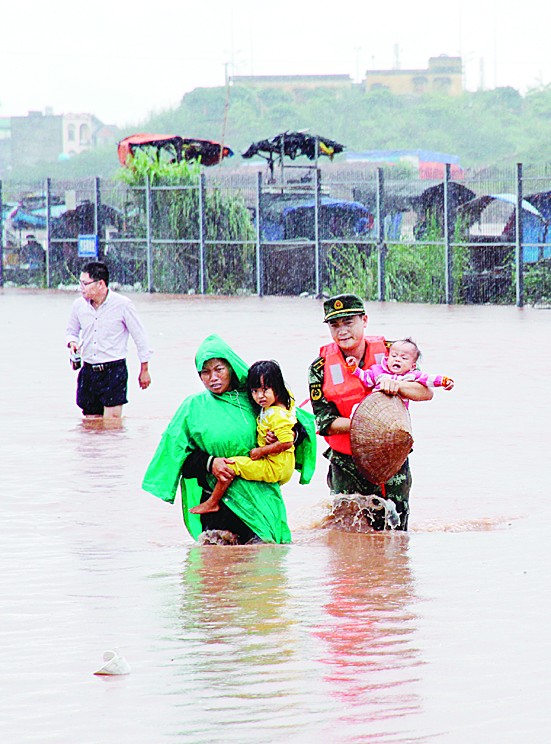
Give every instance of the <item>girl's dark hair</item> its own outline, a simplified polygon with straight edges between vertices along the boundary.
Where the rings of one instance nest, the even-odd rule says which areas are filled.
[[[291,406],[291,397],[289,392],[286,387],[280,366],[275,360],[262,360],[254,363],[249,370],[247,380],[247,386],[249,391],[253,389],[264,388],[272,388],[275,395],[276,401],[282,403],[289,410]]]

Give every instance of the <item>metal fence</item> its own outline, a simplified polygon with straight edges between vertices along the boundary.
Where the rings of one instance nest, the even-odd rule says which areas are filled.
[[[108,263],[112,281],[137,291],[174,293],[286,295],[356,292],[368,300],[439,303],[549,303],[551,297],[551,173],[526,171],[520,163],[510,168],[466,177],[460,183],[451,181],[449,165],[440,181],[425,181],[408,174],[397,176],[391,168],[287,167],[276,175],[246,170],[234,173],[204,171],[196,181],[183,185],[144,184],[133,188],[120,181],[93,179],[70,182],[48,180],[39,184],[0,182],[1,231],[0,254],[0,285],[58,287],[76,284],[83,264],[94,255]]]

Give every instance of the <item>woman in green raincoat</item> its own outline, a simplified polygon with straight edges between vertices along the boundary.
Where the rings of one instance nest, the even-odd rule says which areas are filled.
[[[179,482],[181,486],[183,516],[188,531],[195,540],[204,531],[212,530],[227,531],[236,535],[240,544],[251,542],[287,543],[292,541],[279,484],[237,479],[223,459],[238,454],[247,455],[256,445],[256,415],[245,388],[248,366],[218,335],[211,335],[205,339],[198,349],[195,360],[196,368],[206,389],[185,399],[165,431],[155,454],[146,472],[142,486],[145,490],[173,504]],[[309,483],[315,467],[316,440],[314,418],[307,412],[297,408],[297,418],[306,430],[306,437],[295,449],[296,467],[301,473],[300,483]],[[218,511],[200,515],[190,513],[189,509],[209,497],[217,478],[233,480]]]

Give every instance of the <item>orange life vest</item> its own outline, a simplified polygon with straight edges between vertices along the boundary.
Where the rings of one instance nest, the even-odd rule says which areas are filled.
[[[372,391],[365,388],[361,381],[347,370],[343,354],[336,343],[332,343],[320,348],[320,356],[324,358],[324,379],[322,387],[323,394],[327,400],[335,404],[341,416],[349,418],[354,405],[358,403]],[[365,337],[366,345],[363,368],[366,369],[376,363],[380,363],[387,352],[384,337],[380,336]],[[350,437],[348,433],[327,435],[324,438],[330,447],[339,452],[351,455]]]

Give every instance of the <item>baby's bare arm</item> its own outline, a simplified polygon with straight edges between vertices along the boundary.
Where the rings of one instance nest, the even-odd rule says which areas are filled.
[[[425,386],[417,382],[399,382],[398,393],[403,397],[413,401],[424,401],[431,400],[433,396],[433,391]]]

